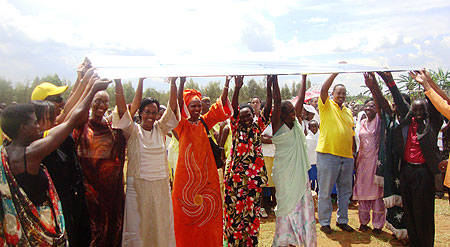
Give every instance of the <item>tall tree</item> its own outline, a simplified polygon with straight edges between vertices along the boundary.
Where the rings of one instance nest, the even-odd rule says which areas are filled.
[[[2,77],[0,77],[0,103],[4,103],[9,104],[13,101],[14,94],[14,90],[12,86],[12,82],[7,80]]]
[[[198,84],[194,82],[192,78],[188,78],[190,79],[185,83],[185,89],[193,89],[200,90],[200,88]]]
[[[202,95],[205,95],[211,98],[211,101],[214,102],[221,96],[221,86],[219,81],[210,81],[206,86],[202,87],[202,91],[201,89]]]

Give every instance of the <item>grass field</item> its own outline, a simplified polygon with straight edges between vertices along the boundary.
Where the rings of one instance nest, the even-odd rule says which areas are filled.
[[[379,235],[372,234],[371,231],[365,232],[356,231],[352,233],[343,232],[335,226],[336,214],[336,208],[333,212],[332,221],[333,234],[327,235],[319,230],[320,225],[316,223],[317,237],[317,242],[318,246],[342,246],[346,247],[355,246],[406,246],[401,242],[393,238],[390,231],[386,229],[383,229],[383,233]],[[450,208],[448,198],[446,195],[443,199],[436,199],[435,214],[436,229],[435,240],[435,247],[446,246],[450,246]],[[270,214],[269,218],[262,220],[259,239],[261,247],[266,247],[271,246],[275,228],[275,216]],[[350,206],[349,211],[349,225],[356,229],[359,227],[359,221],[357,211],[357,206]],[[317,211],[316,213],[316,222],[317,220]]]

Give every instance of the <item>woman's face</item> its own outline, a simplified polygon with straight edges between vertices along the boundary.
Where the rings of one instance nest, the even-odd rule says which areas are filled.
[[[193,99],[189,104],[187,107],[188,107],[188,110],[191,117],[190,119],[193,120],[197,120],[200,116],[201,111],[202,107],[202,105],[200,99]]]
[[[92,111],[92,115],[96,118],[102,118],[108,110],[109,106],[109,95],[104,91],[99,91],[94,97],[91,109]]]
[[[240,109],[239,114],[239,118],[240,124],[244,126],[245,127],[249,127],[253,123],[253,119],[254,117],[252,111],[248,108],[250,107],[246,107],[242,109]]]
[[[295,114],[295,109],[291,102],[287,103],[286,111],[284,112],[282,112],[281,117],[284,123],[285,122],[287,124],[293,124],[293,123],[295,120],[296,115]]]
[[[376,106],[374,102],[375,101],[370,101],[366,103],[365,108],[365,110],[364,108],[366,114],[369,119],[373,119],[375,117],[376,113]]]
[[[39,135],[40,127],[37,118],[34,112],[29,114],[29,120],[25,125],[21,125],[22,127],[22,134],[25,135],[26,135],[27,139],[30,143],[41,138],[40,133]]]
[[[56,118],[54,115],[53,119],[51,119],[51,115],[49,111],[49,109],[47,109],[47,110],[42,118],[38,120],[39,127],[39,131],[45,131],[50,129],[55,126]]]
[[[146,130],[150,130],[152,129],[154,124],[157,120],[157,117],[159,113],[158,107],[156,103],[153,103],[146,105],[140,114],[141,120],[141,126]]]

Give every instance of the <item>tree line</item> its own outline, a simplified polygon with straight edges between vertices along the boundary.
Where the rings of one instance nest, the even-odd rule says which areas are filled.
[[[63,96],[67,97],[72,87],[72,82],[68,80],[61,80],[59,76],[55,74],[42,77],[35,77],[31,83],[27,82],[13,82],[0,77],[0,103],[5,103],[9,105],[13,102],[20,103],[25,103],[30,101],[32,91],[38,85],[43,82],[49,82],[59,86],[68,84],[69,88]],[[264,79],[257,81],[250,77],[244,84],[240,92],[239,98],[239,102],[246,102],[251,100],[252,98],[257,97],[264,100],[266,96],[266,80]],[[185,88],[190,88],[199,90],[205,96],[209,96],[213,102],[220,97],[223,88],[220,81],[211,81],[205,85],[201,86],[190,77],[185,85]],[[412,79],[409,74],[405,73],[400,75],[396,80],[400,87],[401,91],[408,93],[414,98],[423,97],[419,84]],[[450,72],[440,68],[436,71],[430,70],[432,77],[441,88],[448,92],[450,89]],[[300,85],[300,81],[293,81],[290,83],[285,83],[281,89],[281,95],[283,100],[291,99],[297,95]],[[169,97],[169,92],[155,89],[156,88],[146,88],[143,93],[143,97],[152,97],[157,99],[162,104],[167,104]],[[127,103],[131,103],[135,93],[135,89],[130,81],[123,83],[124,96]],[[368,90],[357,95],[348,97],[348,101],[363,101],[369,97],[370,92]],[[110,85],[107,90],[110,97],[110,107],[115,106],[114,86]],[[377,79],[382,90],[389,98],[389,93],[381,79]],[[233,87],[230,87],[229,96],[231,98],[233,94]],[[308,78],[307,85],[307,89],[311,87],[311,82]]]
[[[49,82],[58,86],[66,85],[69,87],[62,97],[66,98],[70,92],[72,87],[73,82],[66,80],[61,80],[57,74],[40,77],[36,77],[31,83],[27,82],[26,83],[20,82],[13,83],[13,82],[0,77],[0,103],[5,103],[9,106],[12,102],[21,103],[25,103],[30,101],[32,90],[38,85],[43,82]],[[263,100],[266,98],[266,80],[257,81],[253,79],[249,79],[245,83],[240,92],[239,102],[245,102],[249,101],[256,96]],[[189,78],[184,87],[198,90],[203,93],[201,95],[210,97],[213,102],[221,95],[223,88],[220,81],[211,81],[205,85],[201,86],[191,78]],[[156,88],[146,88],[143,93],[143,97],[152,97],[157,99],[162,104],[166,104],[169,99],[169,92],[155,89]],[[300,86],[300,82],[293,81],[290,85],[286,84],[281,89],[282,98],[286,100],[296,96]],[[126,103],[131,103],[135,93],[135,89],[130,81],[123,83],[123,87]],[[110,97],[110,106],[115,106],[114,85],[110,85],[106,91],[107,91]],[[233,87],[230,87],[229,96],[231,98],[233,94]],[[308,87],[310,87],[311,83],[308,79]]]

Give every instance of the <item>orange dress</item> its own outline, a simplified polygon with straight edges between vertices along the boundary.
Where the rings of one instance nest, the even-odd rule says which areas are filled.
[[[222,200],[221,196],[217,169],[206,131],[200,120],[195,123],[189,122],[186,118],[182,118],[179,124],[175,130],[179,136],[179,155],[175,175],[172,198],[173,203],[176,246],[181,247],[186,246],[211,247],[222,246],[222,227],[223,223],[222,210]],[[232,114],[232,109],[227,99],[227,104],[223,107],[219,98],[218,102],[212,105],[209,112],[202,116],[209,130],[217,123],[228,119]]]

